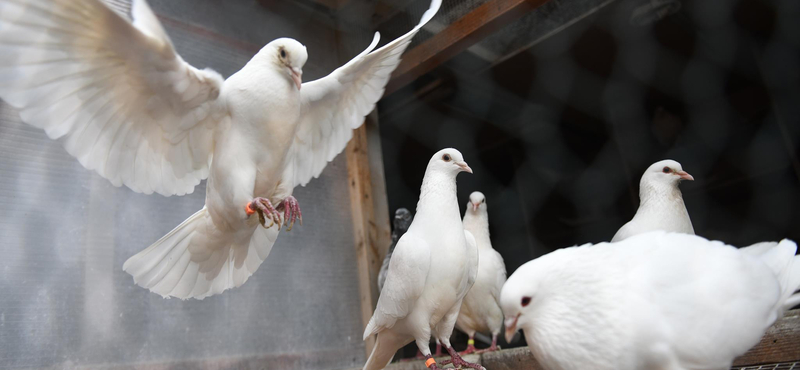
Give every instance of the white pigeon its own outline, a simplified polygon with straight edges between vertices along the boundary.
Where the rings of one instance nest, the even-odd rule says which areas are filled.
[[[413,219],[411,212],[405,208],[400,208],[396,210],[393,222],[394,229],[392,230],[391,237],[391,243],[379,271],[377,282],[379,291],[382,290],[385,280],[392,254],[400,237],[407,231]]]
[[[694,234],[694,230],[683,200],[681,191],[678,186],[681,180],[695,180],[690,174],[683,170],[681,164],[673,160],[662,160],[651,165],[641,177],[639,190],[640,204],[632,220],[621,227],[610,241],[617,242],[638,234],[656,230],[661,230],[689,234]]]
[[[49,138],[62,140],[67,152],[116,186],[125,185],[136,192],[181,195],[190,193],[201,180],[207,177],[206,206],[148,248],[127,260],[123,267],[139,285],[165,297],[203,298],[243,284],[267,257],[284,222],[290,227],[301,214],[297,200],[291,195],[295,186],[308,184],[346,145],[353,133],[381,97],[386,84],[415,33],[437,13],[441,0],[434,0],[415,29],[377,50],[378,33],[366,50],[325,78],[301,84],[302,69],[307,59],[306,47],[294,40],[282,37],[267,44],[239,71],[225,80],[211,69],[200,70],[186,63],[177,53],[159,21],[144,0],[133,0],[131,23],[98,0],[0,1],[0,97],[19,110],[22,121],[45,130]]]
[[[449,341],[463,299],[476,277],[478,265],[478,253],[474,237],[462,227],[456,195],[456,175],[463,171],[473,173],[458,150],[448,148],[437,152],[429,161],[423,180],[414,220],[406,233],[400,238],[391,259],[385,284],[381,292],[376,309],[364,332],[364,339],[377,333],[377,340],[363,369],[368,370],[383,369],[391,360],[396,351],[413,340],[427,360],[426,365],[432,369],[439,369],[431,355],[429,344],[431,336],[440,340],[457,365],[480,368],[479,365],[466,363],[452,348]]]
[[[525,264],[510,276],[501,293],[501,301],[506,320],[506,338],[511,337],[521,327],[536,359],[548,370],[594,369],[599,370],[630,370],[639,369],[684,370],[693,369],[728,370],[735,359],[759,342],[764,333],[785,311],[800,302],[800,294],[793,294],[800,286],[800,256],[795,256],[797,245],[788,239],[777,243],[761,243],[752,247],[740,249],[693,235],[655,231],[631,237],[620,242],[561,249]]]
[[[464,229],[470,232],[475,237],[479,254],[479,264],[477,276],[474,284],[465,297],[455,327],[469,336],[468,347],[461,355],[477,352],[474,346],[474,337],[476,332],[491,333],[493,342],[487,351],[497,350],[497,338],[503,327],[503,315],[500,305],[500,294],[502,287],[506,280],[506,271],[504,261],[501,255],[492,248],[489,231],[487,204],[483,193],[477,191],[470,194],[469,201],[463,219]]]

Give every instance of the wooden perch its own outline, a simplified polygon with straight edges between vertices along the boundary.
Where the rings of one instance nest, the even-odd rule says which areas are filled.
[[[489,0],[462,17],[443,30],[421,44],[406,53],[387,86],[385,96],[392,93],[478,42],[527,13],[546,3],[549,0]]]

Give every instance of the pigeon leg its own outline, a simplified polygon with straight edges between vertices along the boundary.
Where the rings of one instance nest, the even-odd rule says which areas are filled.
[[[434,354],[435,357],[440,357],[443,355],[442,350],[442,345],[437,340],[436,350]]]
[[[298,220],[301,226],[302,224],[302,213],[299,206],[299,203],[296,198],[292,196],[288,196],[278,205],[277,209],[279,210],[283,209],[284,215],[284,221],[288,226],[287,231],[291,230],[296,220]]]
[[[460,355],[451,347],[444,347],[450,355],[452,360],[443,361],[442,364],[452,363],[454,367],[459,368],[468,367],[477,370],[486,370],[484,367],[478,364],[468,362],[462,359]]]
[[[245,206],[245,211],[248,216],[258,212],[259,221],[263,227],[268,228],[278,223],[278,228],[280,229],[282,225],[280,215],[267,198],[257,197]],[[269,219],[271,223],[268,227],[266,224],[266,219]]]
[[[429,355],[425,356],[426,361],[425,363],[427,367],[431,370],[442,370],[441,368],[437,366],[436,362],[433,357],[432,355]]]
[[[474,344],[474,335],[470,335],[467,348],[462,352],[458,353],[462,356],[470,354],[475,353],[477,352],[475,347]]]
[[[477,351],[474,353],[482,353],[496,351],[500,349],[500,348],[497,344],[497,334],[493,334],[492,337],[492,343],[490,347],[486,349]]]

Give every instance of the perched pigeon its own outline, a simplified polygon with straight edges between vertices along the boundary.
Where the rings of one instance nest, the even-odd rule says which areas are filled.
[[[479,264],[477,277],[474,284],[465,297],[455,326],[469,336],[468,347],[461,355],[476,352],[474,345],[474,337],[476,332],[487,332],[492,334],[492,345],[486,350],[491,351],[497,350],[497,337],[503,327],[503,315],[500,305],[500,292],[506,280],[506,270],[502,256],[492,248],[489,231],[487,206],[484,194],[476,191],[470,195],[463,221],[464,229],[470,232],[475,237],[479,253]]]
[[[405,208],[400,208],[396,210],[394,220],[393,222],[394,228],[391,235],[391,244],[384,259],[379,273],[377,282],[379,291],[382,290],[385,281],[390,259],[399,239],[408,229],[412,221],[413,217],[410,211]]]
[[[683,170],[681,164],[672,160],[662,160],[651,165],[642,176],[640,182],[640,205],[632,220],[622,226],[612,238],[612,242],[617,242],[638,234],[656,230],[661,230],[689,234],[694,234],[694,230],[683,200],[681,192],[678,186],[681,180],[695,180],[692,176]]]
[[[19,110],[23,121],[45,130],[49,138],[61,140],[69,154],[117,186],[125,185],[136,192],[181,195],[191,192],[202,179],[207,178],[206,206],[145,250],[127,260],[122,268],[133,276],[135,283],[165,297],[203,298],[243,284],[266,259],[284,223],[290,226],[302,217],[297,200],[291,195],[295,186],[308,184],[345,147],[354,130],[377,103],[391,74],[415,33],[436,14],[441,0],[434,0],[415,29],[377,50],[378,33],[366,50],[325,78],[302,84],[302,69],[308,57],[305,46],[292,39],[282,38],[268,43],[242,69],[225,80],[216,71],[193,68],[178,55],[155,14],[144,0],[133,0],[131,23],[98,0],[0,1],[0,47],[2,51],[0,97]]]
[[[797,245],[788,239],[777,243],[761,243],[751,247],[739,249],[694,235],[655,231],[631,237],[621,242],[568,248],[556,251],[525,264],[510,276],[501,293],[501,301],[506,320],[506,338],[512,336],[518,327],[523,329],[530,348],[537,360],[548,370],[584,369],[613,370],[656,369],[730,369],[733,360],[758,343],[763,334],[785,311],[800,302],[800,294],[793,294],[800,286],[800,256],[795,256]]]
[[[449,339],[455,324],[462,300],[476,278],[478,265],[478,252],[474,237],[462,227],[456,195],[456,176],[461,171],[472,172],[459,151],[449,148],[437,152],[430,160],[423,179],[415,217],[407,232],[400,238],[391,259],[385,284],[381,292],[376,309],[364,332],[364,339],[377,333],[377,341],[363,369],[368,370],[383,369],[391,360],[397,350],[413,340],[427,359],[426,364],[430,369],[439,369],[431,355],[429,344],[431,336],[441,341],[456,364],[480,369],[480,365],[466,363],[452,348]]]

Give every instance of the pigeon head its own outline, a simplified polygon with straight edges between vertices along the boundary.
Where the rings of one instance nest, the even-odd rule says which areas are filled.
[[[457,150],[453,148],[447,148],[441,150],[435,154],[433,156],[429,162],[428,167],[428,171],[434,171],[448,173],[455,175],[462,171],[472,173],[472,170],[464,160],[462,154]]]
[[[308,56],[306,47],[296,40],[289,38],[279,38],[266,45],[259,53],[286,75],[296,86],[299,91],[302,84],[302,69],[307,60]]]
[[[410,211],[405,208],[400,208],[396,210],[394,220],[393,222],[395,230],[399,230],[406,231],[410,225],[413,218]]]
[[[484,194],[478,191],[474,191],[476,192],[471,193],[469,198],[469,202],[466,206],[476,213],[480,208],[486,209],[486,200]]]
[[[641,185],[649,184],[648,185],[664,184],[676,186],[682,180],[688,180],[693,181],[694,179],[690,174],[683,170],[681,164],[673,160],[663,160],[653,164],[646,170],[641,179]]]
[[[508,343],[511,341],[517,331],[531,326],[532,313],[535,309],[541,297],[537,297],[537,292],[542,274],[546,274],[546,267],[537,259],[522,265],[508,279],[502,288],[500,298],[500,305],[505,318],[505,337]]]

